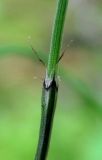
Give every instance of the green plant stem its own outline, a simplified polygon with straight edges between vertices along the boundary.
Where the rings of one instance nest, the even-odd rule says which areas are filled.
[[[49,79],[53,79],[52,78],[57,70],[57,64],[59,57],[61,45],[63,30],[64,23],[65,19],[66,12],[68,1],[69,0],[58,0],[58,6],[57,4],[56,14],[53,27],[51,41],[50,48],[50,52],[48,62],[47,72],[47,76]]]
[[[58,0],[57,12],[56,13],[53,30],[52,34],[50,52],[48,62],[47,72],[46,77],[43,83],[42,102],[41,101],[42,108],[41,123],[40,128],[39,139],[35,160],[45,160],[47,155],[50,139],[51,131],[53,123],[54,112],[56,107],[57,97],[58,90],[58,86],[56,82],[57,67],[59,56],[61,45],[63,29],[65,19],[65,15],[67,7],[68,0]]]

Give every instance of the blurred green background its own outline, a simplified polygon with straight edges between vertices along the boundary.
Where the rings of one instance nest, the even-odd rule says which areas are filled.
[[[45,75],[45,69],[35,56],[30,46],[32,44],[42,58],[47,62],[51,33],[52,23],[55,12],[56,5],[56,1],[52,0],[47,0],[43,1],[37,0],[0,0],[0,160],[33,160],[37,145],[40,121],[41,107],[41,103],[42,81]],[[71,0],[69,3],[64,32],[62,50],[73,40],[73,42],[69,47],[59,65],[59,74],[60,78],[59,83],[59,93],[53,128],[48,160],[102,160],[102,0]]]

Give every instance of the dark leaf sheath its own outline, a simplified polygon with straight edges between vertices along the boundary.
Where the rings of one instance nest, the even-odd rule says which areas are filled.
[[[39,138],[38,146],[37,151],[35,158],[35,160],[45,160],[46,158],[49,145],[50,139],[50,135],[52,127],[54,113],[56,104],[58,89],[57,83],[56,82],[54,77],[52,81],[50,81],[50,85],[48,80],[44,81],[43,85],[42,102],[42,111],[41,122]]]

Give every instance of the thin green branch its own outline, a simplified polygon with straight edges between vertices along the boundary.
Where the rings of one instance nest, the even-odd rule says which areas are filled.
[[[39,138],[37,150],[35,157],[35,160],[45,160],[47,156],[48,148],[49,147],[51,131],[53,123],[54,113],[56,106],[58,90],[58,85],[57,85],[55,77],[57,73],[57,67],[61,45],[63,29],[65,18],[66,11],[67,7],[68,0],[58,0],[57,12],[56,13],[54,24],[51,41],[50,52],[48,61],[47,74],[45,79],[43,83],[42,101],[41,103],[42,107],[42,111],[40,129]]]
[[[47,77],[50,79],[52,79],[54,75],[57,70],[57,64],[59,57],[61,45],[63,30],[63,29],[65,18],[67,8],[68,0],[58,0],[58,6],[57,4],[56,14],[53,27],[51,41],[50,48],[50,52],[48,62],[47,73]]]

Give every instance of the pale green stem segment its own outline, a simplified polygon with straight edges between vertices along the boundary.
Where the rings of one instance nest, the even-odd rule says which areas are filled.
[[[61,45],[63,30],[65,18],[67,8],[68,0],[58,0],[58,3],[55,16],[54,23],[53,27],[51,40],[50,51],[48,62],[47,71],[47,78],[51,80],[56,73],[57,71],[57,64],[59,57]]]

